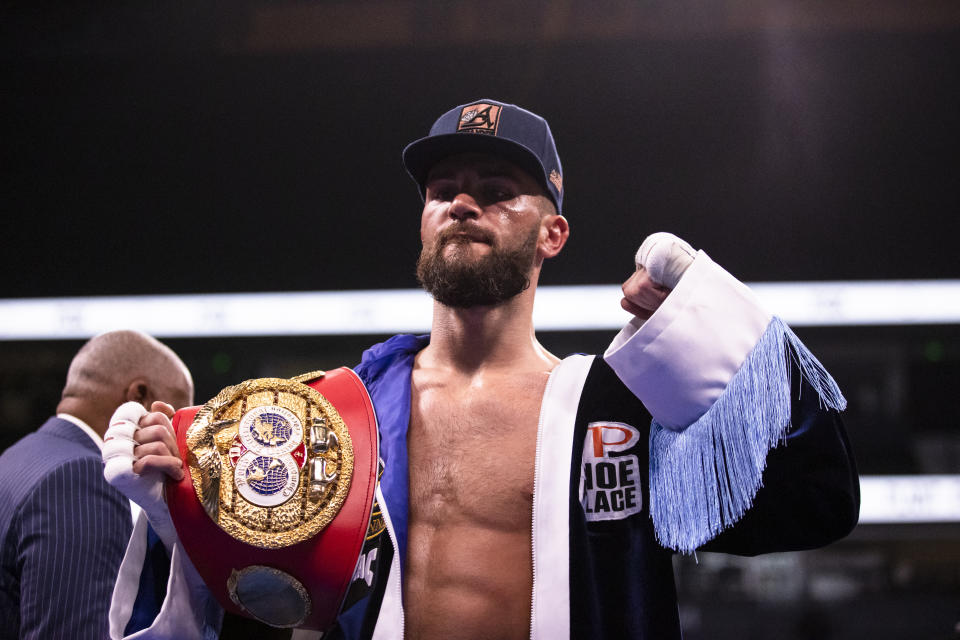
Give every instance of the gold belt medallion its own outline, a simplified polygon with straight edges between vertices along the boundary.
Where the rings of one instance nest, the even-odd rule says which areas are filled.
[[[188,453],[187,460],[196,494],[207,513],[223,530],[238,540],[262,548],[277,549],[306,540],[322,530],[337,514],[347,495],[353,470],[353,448],[345,423],[331,403],[314,389],[297,381],[277,378],[260,378],[226,388],[199,410],[186,435]]]

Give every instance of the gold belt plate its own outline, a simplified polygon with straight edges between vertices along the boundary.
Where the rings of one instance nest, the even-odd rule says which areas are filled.
[[[346,425],[333,405],[313,388],[293,380],[274,378],[259,378],[226,388],[199,410],[187,432],[187,462],[196,494],[208,515],[226,532],[237,540],[262,548],[277,549],[309,539],[329,524],[339,511],[348,493],[354,465],[353,447]]]

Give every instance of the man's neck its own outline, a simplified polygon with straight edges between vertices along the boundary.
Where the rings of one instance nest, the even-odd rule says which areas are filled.
[[[78,398],[68,397],[62,399],[56,408],[56,413],[63,413],[71,415],[82,421],[90,427],[93,431],[99,435],[101,439],[104,437],[110,416],[96,410],[89,402],[85,402]]]
[[[550,369],[558,360],[537,342],[533,329],[532,314],[534,291],[532,287],[514,298],[499,305],[461,309],[449,307],[435,302],[430,343],[422,354],[421,364],[454,369],[466,375],[481,369],[504,367],[518,368],[529,367]]]

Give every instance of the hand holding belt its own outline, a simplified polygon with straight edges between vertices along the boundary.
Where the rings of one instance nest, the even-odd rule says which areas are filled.
[[[129,401],[118,407],[111,418],[109,426],[104,438],[102,453],[104,464],[104,476],[107,481],[143,509],[151,525],[163,543],[169,556],[178,537],[164,499],[163,490],[163,476],[159,473],[138,474],[133,471],[135,441],[133,436],[139,428],[139,422],[148,412],[139,402]]]
[[[353,371],[345,368],[293,380],[270,378],[250,380],[224,390],[204,406],[181,409],[172,421],[186,472],[182,481],[167,483],[167,504],[181,543],[210,590],[225,609],[276,626],[325,630],[332,626],[351,581],[371,518],[378,466],[376,419],[366,388]]]

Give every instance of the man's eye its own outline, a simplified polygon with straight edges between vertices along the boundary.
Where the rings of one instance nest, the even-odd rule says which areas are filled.
[[[512,192],[508,189],[498,186],[492,185],[484,188],[484,195],[486,200],[493,202],[498,202],[508,200],[514,197]]]
[[[434,200],[446,201],[450,200],[454,197],[453,190],[449,188],[442,188],[434,188],[430,189],[430,198]]]

